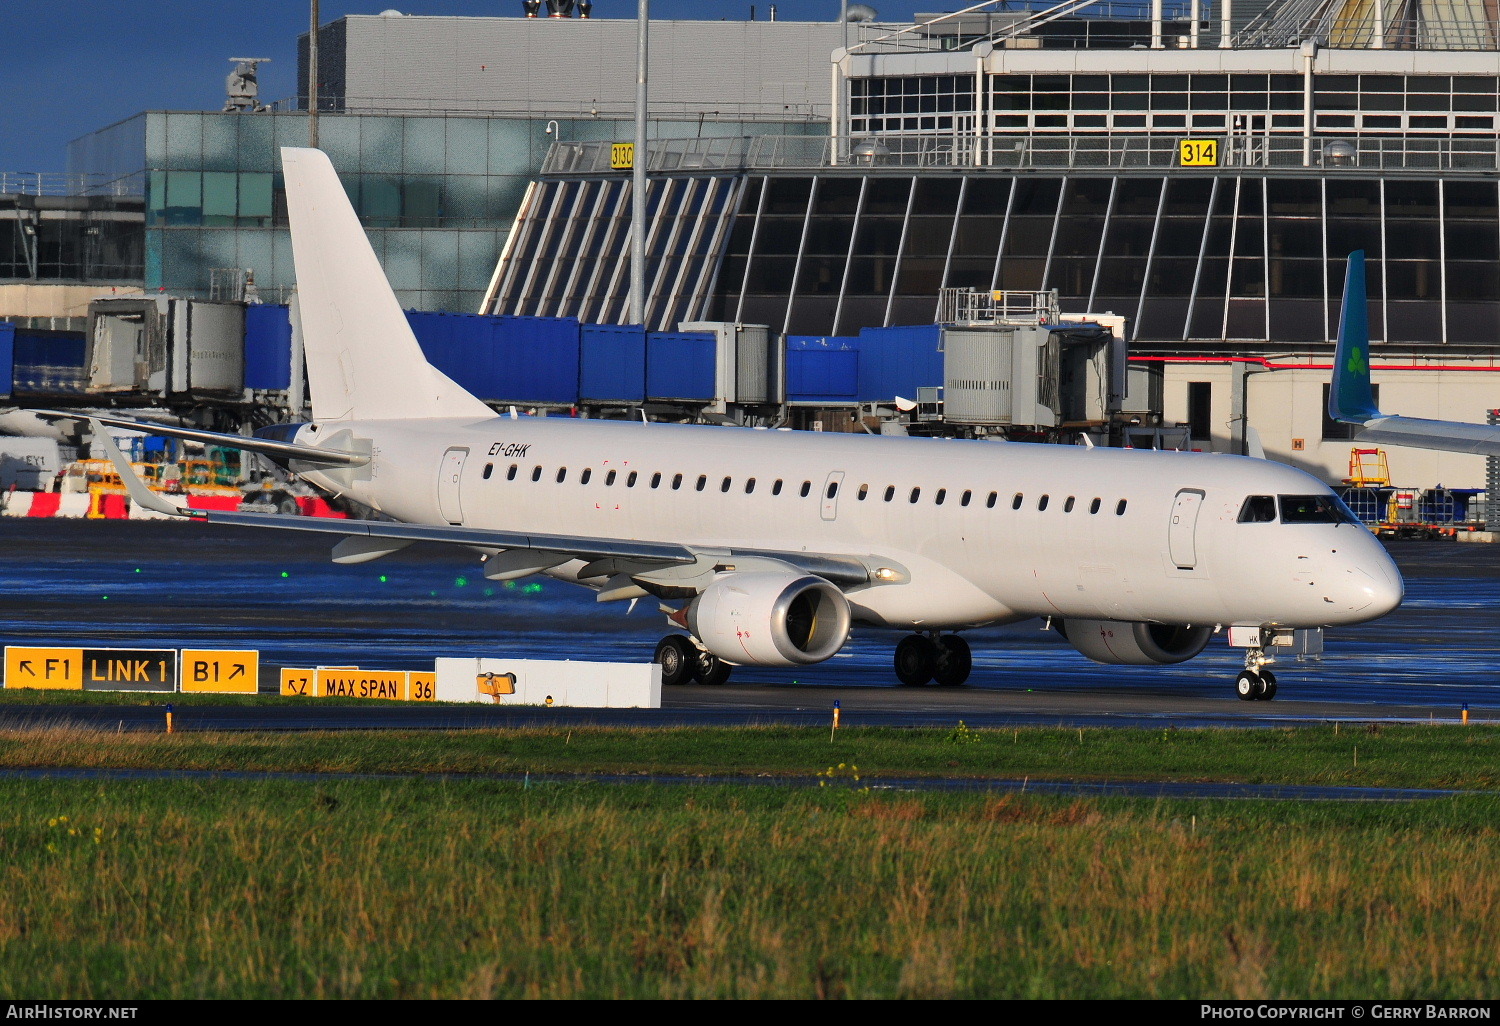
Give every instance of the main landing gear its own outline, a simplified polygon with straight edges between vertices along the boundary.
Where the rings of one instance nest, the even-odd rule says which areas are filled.
[[[688,637],[681,635],[670,635],[663,638],[657,645],[653,659],[661,668],[663,685],[671,686],[687,683],[694,680],[701,684],[710,685],[724,684],[729,678],[733,667],[706,650],[698,648]]]
[[[972,669],[972,655],[968,643],[960,636],[953,634],[929,637],[917,633],[903,639],[896,647],[894,661],[896,675],[903,684],[910,686],[921,686],[930,682],[942,686],[956,686],[965,683]]]
[[[1264,667],[1273,660],[1265,655],[1262,647],[1250,647],[1245,655],[1245,669],[1240,672],[1235,681],[1236,694],[1242,701],[1273,700],[1277,692],[1277,682],[1273,673]]]

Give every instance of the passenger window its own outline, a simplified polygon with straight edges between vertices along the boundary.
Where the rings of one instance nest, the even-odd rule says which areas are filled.
[[[864,501],[867,497],[869,489],[868,484],[861,484],[856,498],[860,501]]]
[[[776,479],[773,484],[771,492],[773,496],[781,494],[783,483],[782,479]]]
[[[940,487],[935,496],[935,505],[940,505],[944,503],[946,495],[946,489]]]
[[[512,481],[516,478],[518,470],[518,465],[512,464],[509,468],[506,479],[508,481]]]
[[[683,481],[683,475],[679,473],[674,475],[672,480],[671,487],[674,491],[680,489]]]
[[[1238,516],[1238,523],[1255,523],[1274,522],[1276,518],[1276,505],[1274,496],[1264,495],[1252,495],[1245,499]]]
[[[992,491],[988,496],[986,503],[986,508],[993,508],[996,506],[998,498],[998,493]]]
[[[721,486],[721,492],[727,493],[731,487],[732,481],[731,477],[726,476],[723,480]]]
[[[585,468],[580,475],[580,484],[585,485],[590,481],[592,472],[590,468]]]
[[[634,487],[638,476],[637,472],[633,471],[628,474],[626,481],[626,487]]]
[[[1069,496],[1065,501],[1063,509],[1064,512],[1070,512],[1073,510],[1075,503],[1075,499],[1073,496]]]
[[[541,478],[543,468],[539,465],[534,468],[532,475],[532,482],[538,482]]]
[[[894,486],[887,486],[884,495],[884,501],[891,502],[893,499],[895,492]]]
[[[746,480],[745,489],[745,493],[749,494],[753,493],[756,484],[756,480],[753,476]]]
[[[707,479],[706,475],[700,475],[697,480],[696,486],[696,490],[700,492],[706,487]]]
[[[920,493],[920,486],[913,487],[910,493],[909,502],[914,504],[919,501]]]
[[[493,470],[493,463],[488,463],[485,467],[482,473],[482,479],[487,480],[491,477]]]
[[[972,496],[972,492],[969,490],[965,490],[961,497],[961,506],[969,506]]]
[[[1122,515],[1126,512],[1127,501],[1124,499],[1119,500],[1115,511],[1117,515]]]
[[[1044,494],[1039,498],[1037,507],[1039,511],[1045,511],[1049,502],[1049,495]]]
[[[556,480],[558,483],[562,483],[565,479],[567,471],[564,466],[557,471]]]
[[[1016,493],[1012,502],[1012,506],[1013,510],[1019,510],[1022,506],[1024,499],[1023,493]]]
[[[810,481],[804,481],[804,482],[800,490],[800,497],[807,497],[810,492]]]
[[[1101,499],[1097,497],[1092,500],[1090,507],[1090,514],[1097,514],[1101,507]]]
[[[826,491],[826,498],[831,500],[836,497],[838,489],[838,481],[830,481]]]
[[[654,472],[650,482],[650,487],[653,489],[658,488],[662,479],[662,474],[659,472]]]
[[[606,476],[605,482],[606,486],[612,486],[616,480],[617,472],[614,470],[610,470]]]

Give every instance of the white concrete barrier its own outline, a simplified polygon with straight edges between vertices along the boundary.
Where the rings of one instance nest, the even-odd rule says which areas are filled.
[[[661,708],[661,676],[659,664],[487,658],[436,658],[435,663],[436,681],[435,700],[450,702],[481,702],[486,704],[612,708]]]

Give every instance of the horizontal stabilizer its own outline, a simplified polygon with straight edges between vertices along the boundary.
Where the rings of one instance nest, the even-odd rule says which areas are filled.
[[[67,419],[148,433],[155,436],[176,438],[256,453],[283,460],[292,459],[316,466],[360,466],[369,462],[368,455],[259,438],[117,418],[92,416],[85,413],[37,410],[36,415],[51,419]],[[96,429],[96,436],[106,434]]]

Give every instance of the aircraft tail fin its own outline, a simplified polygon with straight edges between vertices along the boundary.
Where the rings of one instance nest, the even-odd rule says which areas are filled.
[[[427,362],[328,156],[317,149],[287,147],[281,149],[307,368],[314,419],[406,419],[495,416],[487,406]]]
[[[1349,255],[1327,412],[1334,421],[1362,424],[1381,415],[1374,400],[1370,376],[1368,313],[1364,250],[1356,250]]]

